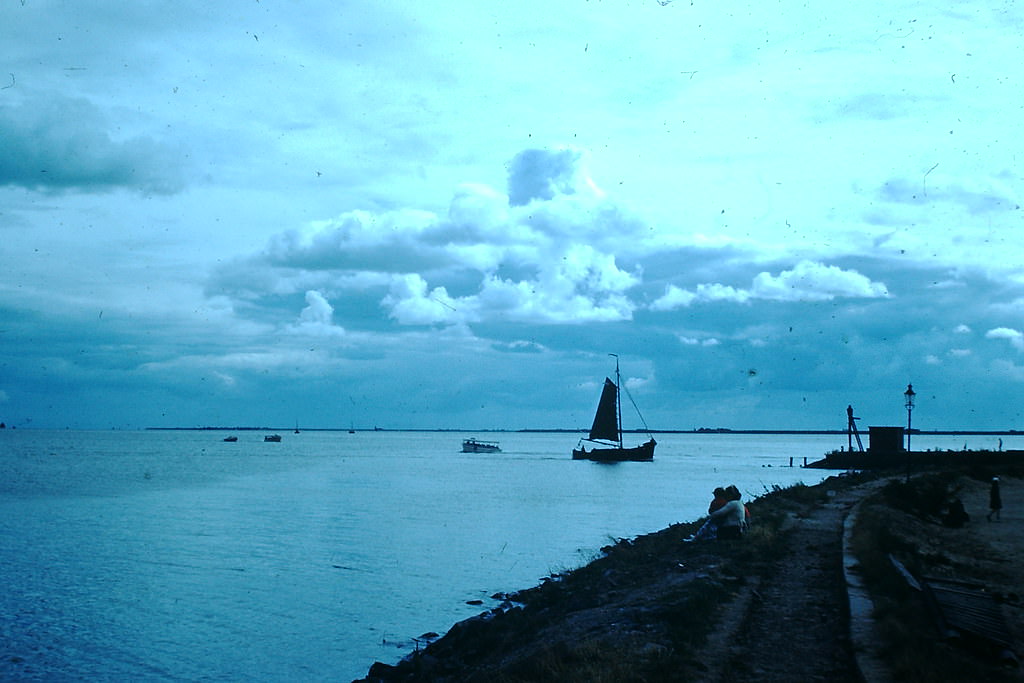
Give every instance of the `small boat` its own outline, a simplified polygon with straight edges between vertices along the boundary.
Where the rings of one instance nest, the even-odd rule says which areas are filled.
[[[233,436],[230,436],[226,437],[222,440],[225,442],[237,442],[239,437],[231,435]]]
[[[470,438],[463,441],[462,448],[462,453],[492,453],[501,452],[498,442],[476,440],[476,438]]]
[[[272,435],[266,435],[264,438],[264,442],[281,442],[282,438],[279,434],[274,434]]]
[[[652,461],[656,442],[652,435],[647,442],[635,447],[625,447],[622,440],[620,391],[621,381],[617,354],[609,354],[616,358],[615,382],[606,377],[592,427],[587,439],[581,439],[572,452],[572,460],[590,460],[602,462],[641,461]],[[584,443],[585,441],[597,444],[588,451]]]

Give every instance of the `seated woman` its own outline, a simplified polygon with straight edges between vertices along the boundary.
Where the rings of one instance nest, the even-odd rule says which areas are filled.
[[[741,538],[748,521],[748,513],[741,501],[741,495],[737,487],[733,485],[725,489],[719,488],[715,490],[715,498],[709,508],[709,518],[701,527],[696,534],[685,539],[684,542],[691,542],[699,540],[705,540]]]
[[[709,519],[718,526],[718,539],[736,539],[742,537],[743,530],[746,525],[746,509],[741,500],[741,494],[735,486],[730,486],[725,493],[729,499],[727,503],[713,513]]]
[[[698,529],[697,533],[684,539],[685,542],[692,542],[698,540],[714,540],[717,536],[717,526],[713,520],[709,517],[702,526]],[[708,512],[709,515],[724,506],[728,501],[727,492],[725,488],[721,487],[716,487],[713,492],[713,499],[709,505]]]

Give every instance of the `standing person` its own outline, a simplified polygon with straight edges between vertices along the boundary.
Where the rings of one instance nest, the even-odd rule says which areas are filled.
[[[989,501],[990,511],[987,516],[987,520],[991,521],[994,513],[997,521],[1001,521],[1001,511],[1002,505],[999,481],[999,477],[993,477],[991,483]]]

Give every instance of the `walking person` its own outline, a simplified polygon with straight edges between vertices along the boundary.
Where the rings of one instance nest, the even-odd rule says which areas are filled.
[[[987,516],[987,520],[991,521],[994,513],[997,522],[1001,520],[1001,511],[1002,505],[999,481],[999,477],[993,477],[990,488],[989,503],[990,511]]]

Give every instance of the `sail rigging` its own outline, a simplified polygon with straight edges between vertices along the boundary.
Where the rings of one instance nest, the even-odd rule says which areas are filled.
[[[583,438],[573,452],[573,459],[584,459],[606,461],[615,461],[634,460],[647,461],[652,460],[656,443],[652,436],[646,443],[628,449],[623,446],[620,391],[622,387],[617,354],[608,354],[616,358],[615,382],[606,376],[592,426],[587,441],[600,442],[612,442],[613,447],[601,447],[588,450],[583,444]],[[630,395],[631,402],[637,406]]]

